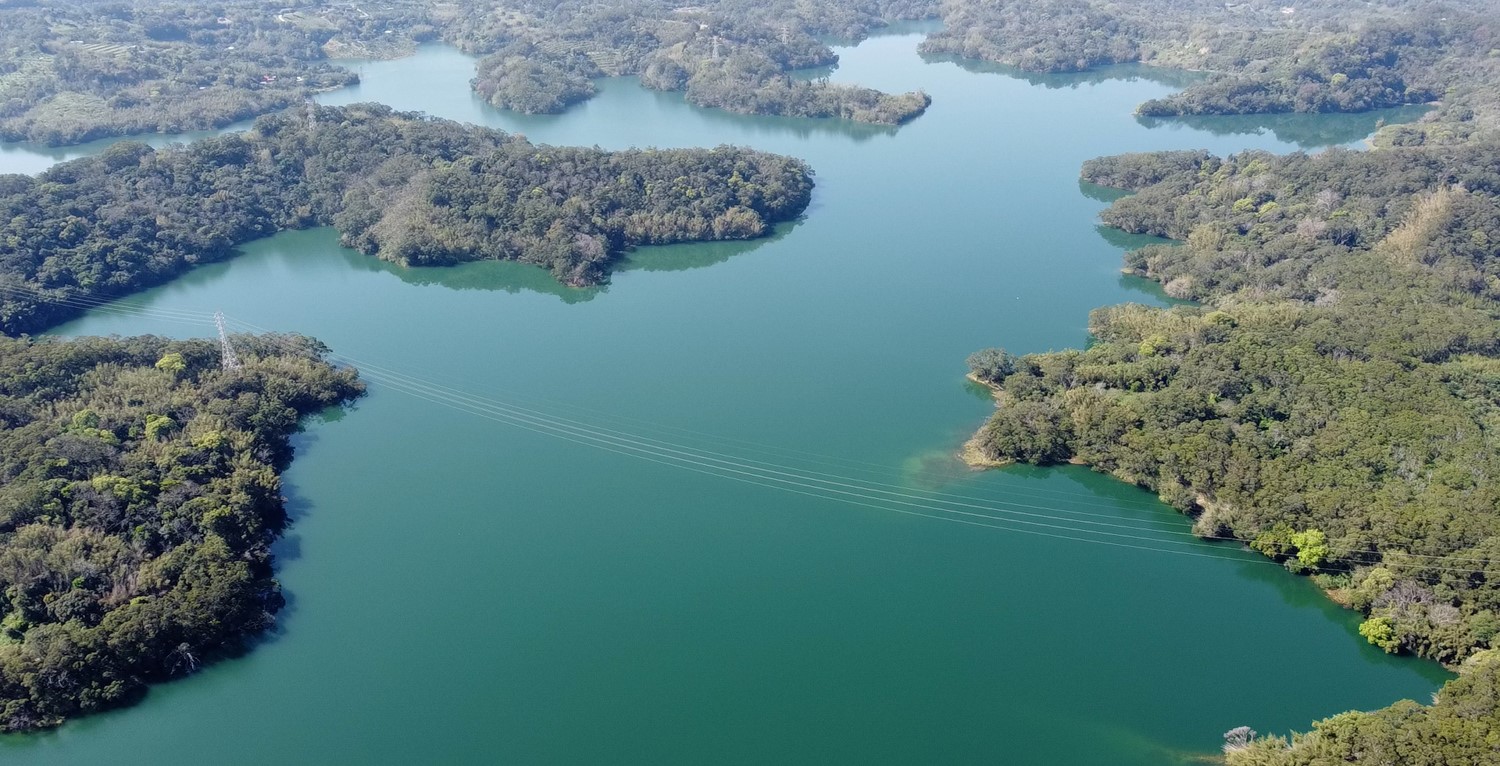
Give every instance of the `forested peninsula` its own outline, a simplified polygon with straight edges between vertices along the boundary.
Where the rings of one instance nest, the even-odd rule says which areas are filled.
[[[796,159],[738,148],[609,151],[534,145],[515,135],[370,105],[343,108],[307,107],[264,117],[249,131],[162,150],[131,142],[117,143],[97,156],[60,164],[38,176],[0,175],[0,330],[10,334],[35,331],[75,315],[90,304],[163,282],[197,264],[227,257],[237,245],[284,229],[333,225],[348,246],[403,265],[442,265],[481,259],[514,260],[541,265],[570,286],[601,283],[623,250],[640,245],[751,238],[766,234],[772,224],[797,217],[808,205],[813,184],[811,169]]]
[[[301,417],[353,399],[363,390],[353,370],[330,367],[318,343],[298,336],[235,337],[241,368],[221,370],[218,345],[211,341],[172,341],[160,338],[50,340],[0,339],[0,731],[56,726],[65,719],[138,699],[146,684],[189,673],[206,662],[241,651],[272,624],[283,600],[273,575],[270,546],[288,522],[277,473],[291,458],[289,439]]]
[[[1166,310],[1124,305],[1096,310],[1089,324],[1096,341],[1089,348],[1017,357],[992,349],[971,358],[973,375],[996,388],[999,408],[969,445],[977,461],[1081,462],[1152,490],[1195,519],[1194,532],[1208,538],[1241,540],[1296,572],[1312,575],[1338,601],[1366,615],[1360,634],[1387,651],[1413,653],[1455,665],[1494,644],[1500,628],[1500,295],[1500,140],[1461,145],[1277,156],[1255,151],[1220,159],[1198,151],[1105,157],[1085,164],[1083,181],[1132,191],[1102,213],[1106,225],[1180,241],[1137,249],[1126,256],[1129,270],[1161,282],[1169,294],[1207,304]],[[1493,689],[1495,665],[1483,662],[1479,677],[1457,688]],[[1499,734],[1492,695],[1486,725]]]
[[[1175,94],[1140,105],[1142,116],[1303,112],[1352,112],[1442,100],[1442,111],[1420,125],[1391,131],[1389,142],[1460,141],[1476,130],[1500,125],[1500,2],[1413,2],[1393,0],[1294,3],[1223,3],[1216,0],[1153,0],[1123,4],[1098,0],[946,0],[942,14],[946,27],[923,43],[923,52],[974,58],[1041,72],[1080,71],[1103,65],[1131,62],[1206,72],[1206,77]]]

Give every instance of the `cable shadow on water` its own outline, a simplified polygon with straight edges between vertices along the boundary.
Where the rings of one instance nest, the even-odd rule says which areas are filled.
[[[1247,550],[1239,537],[1195,533],[1184,527],[1184,518],[1163,518],[1165,506],[1156,501],[1113,497],[1099,510],[1089,510],[1101,487],[1089,482],[1106,481],[1109,494],[1130,489],[1101,478],[1074,477],[1093,492],[1018,486],[1014,483],[991,495],[938,491],[914,492],[908,484],[883,479],[890,467],[786,447],[781,448],[720,436],[712,446],[695,445],[692,431],[672,428],[679,437],[649,436],[653,428],[628,430],[607,425],[600,420],[620,420],[572,407],[579,415],[570,416],[494,396],[504,392],[479,393],[366,360],[322,349],[320,356],[334,363],[356,367],[366,383],[511,428],[695,474],[843,504],[1005,532],[1157,553],[1279,567],[1277,562]],[[1433,560],[1425,567],[1432,572],[1482,573],[1490,558],[1415,553],[1406,555]],[[306,354],[305,341],[243,320],[226,318],[237,329],[264,334],[255,342]],[[175,311],[161,316],[187,321],[225,323],[224,315]],[[1041,468],[1012,466],[1005,469],[1010,475],[1086,469],[1078,467]],[[110,307],[123,311],[153,316],[156,310],[138,307]],[[1148,513],[1122,518],[1121,506],[1133,506]],[[1330,546],[1330,551],[1364,555],[1367,549]],[[746,452],[763,454],[776,460],[749,456]]]

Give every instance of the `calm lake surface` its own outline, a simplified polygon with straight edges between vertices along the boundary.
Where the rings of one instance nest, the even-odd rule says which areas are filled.
[[[358,64],[365,82],[325,103],[369,100],[525,133],[537,142],[615,147],[749,145],[809,160],[819,187],[805,220],[755,243],[654,248],[633,253],[607,289],[576,291],[560,287],[538,269],[491,263],[401,270],[338,247],[332,230],[294,231],[59,329],[62,334],[212,334],[212,327],[159,312],[224,312],[233,320],[315,335],[343,355],[558,417],[838,481],[901,486],[918,511],[944,520],[818,498],[674,468],[496,423],[376,384],[358,405],[309,425],[285,481],[296,522],[277,550],[289,603],[276,634],[243,657],[156,689],[139,706],[77,721],[47,734],[0,738],[7,763],[768,763],[1180,764],[1218,749],[1221,732],[1246,723],[1265,733],[1408,697],[1424,701],[1445,677],[1436,665],[1387,657],[1356,633],[1355,614],[1335,608],[1307,581],[1236,549],[1190,541],[1187,522],[1148,494],[1080,468],[965,471],[950,456],[993,407],[985,393],[964,382],[969,352],[995,344],[1019,353],[1082,345],[1090,309],[1127,301],[1162,304],[1152,285],[1119,275],[1121,249],[1134,242],[1096,229],[1098,191],[1079,188],[1077,168],[1096,155],[1169,148],[1221,151],[1358,144],[1382,115],[1140,124],[1130,113],[1137,103],[1172,91],[1171,78],[1132,69],[1056,78],[921,59],[916,28],[870,39],[843,54],[833,79],[893,90],[924,89],[935,99],[929,113],[899,130],[749,117],[686,106],[680,96],[641,90],[632,79],[601,82],[601,94],[567,114],[524,118],[486,107],[469,94],[472,59],[440,46],[396,62]],[[0,170],[37,172],[47,155],[24,146],[0,149]],[[1001,521],[922,510],[947,492]]]

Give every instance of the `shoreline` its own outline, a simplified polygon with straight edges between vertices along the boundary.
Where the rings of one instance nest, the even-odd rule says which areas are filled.
[[[1155,494],[1157,500],[1194,524],[1191,531],[1195,539],[1206,543],[1212,540],[1237,543],[1241,548],[1259,553],[1262,558],[1278,564],[1282,563],[1274,557],[1251,547],[1250,540],[1244,539],[1231,529],[1226,529],[1227,535],[1202,536],[1198,531],[1196,522],[1203,514],[1214,510],[1215,501],[1199,493],[1194,500],[1198,515],[1176,508]],[[974,472],[1017,464],[1016,460],[992,458],[985,454],[980,444],[984,426],[980,426],[962,445],[956,453],[957,458]],[[1302,573],[1286,570],[1294,576],[1308,579],[1326,599],[1341,608],[1364,617],[1363,612],[1352,605],[1347,587],[1326,586],[1315,579],[1312,573]],[[1084,466],[1118,481],[1147,491],[1151,489],[1111,471],[1104,471],[1075,455],[1066,460],[1068,465]],[[989,388],[998,408],[1003,402],[1003,389],[996,385],[980,379],[971,372],[965,376],[969,381]],[[1447,662],[1409,653],[1413,658],[1431,661],[1451,672],[1457,672],[1463,661]]]
[[[970,438],[966,440],[957,452],[956,457],[972,470],[981,470],[1002,467],[1013,464],[1013,460],[994,459],[987,456],[980,447],[980,433],[983,429],[982,424]],[[989,389],[994,403],[998,407],[1002,401],[1003,389],[992,383],[981,379],[971,371],[965,375],[966,379],[975,384],[983,386]]]

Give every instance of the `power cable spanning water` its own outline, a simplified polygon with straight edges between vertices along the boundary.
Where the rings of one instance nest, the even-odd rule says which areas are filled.
[[[914,494],[909,487],[763,461],[607,428],[473,393],[378,364],[331,352],[328,358],[358,368],[364,379],[436,404],[553,437],[688,470],[835,501],[952,521],[981,519],[1029,528],[994,527],[1020,533],[1139,548],[1137,544],[1097,539],[1103,537],[1198,547],[1207,539],[1241,543],[1234,537],[1196,534],[1181,528],[1181,516],[1125,522],[1117,515],[935,492]],[[1418,558],[1489,563],[1489,559],[1421,554],[1403,554]],[[1373,556],[1373,550],[1327,546],[1332,551]],[[269,333],[274,331],[240,320],[232,322],[254,332]],[[1477,572],[1469,568],[1427,566],[1434,571]],[[1179,528],[1167,530],[1144,526],[1140,523],[1169,523]],[[1266,558],[1214,557],[1274,564]],[[1036,528],[1097,536],[1082,539]],[[1098,527],[1154,533],[1150,536],[1109,531]],[[1078,516],[1113,519],[1108,522],[1074,518]],[[1182,550],[1152,548],[1161,552],[1188,553]],[[921,511],[934,511],[949,515],[938,517]],[[1189,539],[1163,539],[1161,535],[1173,535]],[[1193,551],[1194,556],[1214,555]]]
[[[673,432],[741,445],[750,452],[793,458],[805,463],[839,467],[844,470],[884,476],[890,474],[888,465],[764,444],[695,430],[675,427],[550,399],[524,396],[511,391],[501,391],[513,399],[526,399],[583,413],[591,418],[630,423],[651,430]],[[134,317],[185,324],[217,326],[216,313],[154,308],[99,299],[57,297],[39,290],[10,286],[0,286],[17,293],[86,310],[94,310],[120,317]],[[1119,498],[1108,502],[1093,500],[1072,500],[1072,504],[1106,508],[1130,506],[1156,511],[1160,508],[1159,502]],[[1095,498],[1091,494],[1051,489],[1013,487],[1007,491],[1024,496],[1064,496],[1080,498]],[[975,496],[932,490],[930,495],[968,500],[986,500]],[[1139,519],[1141,523],[1180,525],[1179,518]],[[234,323],[252,332],[268,333],[273,331],[237,319]],[[1048,510],[1064,510],[1069,513],[1117,518],[1115,514],[1092,514],[1040,506],[1033,506]],[[348,363],[363,367],[377,367],[372,363],[345,357]],[[937,478],[954,479],[964,474],[944,473]],[[826,476],[840,476],[836,474],[822,473]]]
[[[592,411],[587,408],[564,404],[563,408],[590,414],[590,420],[569,418],[541,408],[487,396],[336,352],[327,352],[330,360],[357,368],[363,379],[387,389],[464,413],[545,436],[686,471],[829,501],[1016,533],[1162,553],[1278,565],[1265,557],[1202,551],[1206,539],[1242,543],[1237,537],[1196,534],[1183,528],[1181,516],[1127,520],[1113,514],[940,491],[913,491],[912,487],[849,476],[848,472],[888,475],[890,469],[879,464],[781,448]],[[58,299],[39,290],[0,284],[0,290],[124,318],[140,318],[216,328],[216,314],[79,298]],[[632,421],[649,426],[648,430],[680,432],[718,442],[741,443],[741,449],[765,455],[796,456],[799,462],[843,468],[844,473],[817,470],[656,437],[635,431],[606,427],[599,420]],[[249,332],[267,334],[269,340],[293,351],[306,351],[278,332],[228,316],[223,321]],[[1156,510],[1162,507],[1158,502],[1121,500],[1101,503],[1069,498],[1068,504],[1101,507],[1124,505]],[[1039,496],[1092,497],[1083,493],[1034,488],[1006,491],[1031,499]],[[1413,558],[1490,564],[1490,559],[1402,553]],[[1370,549],[1329,547],[1329,551],[1369,557],[1379,555]],[[1473,573],[1484,570],[1430,566],[1430,570]]]
[[[0,283],[0,294],[29,298],[41,302],[57,304],[83,312],[95,312],[128,318],[138,317],[161,321],[195,325],[212,324],[213,320],[212,312],[197,312],[146,307],[114,300],[81,296],[66,296],[20,285]]]

